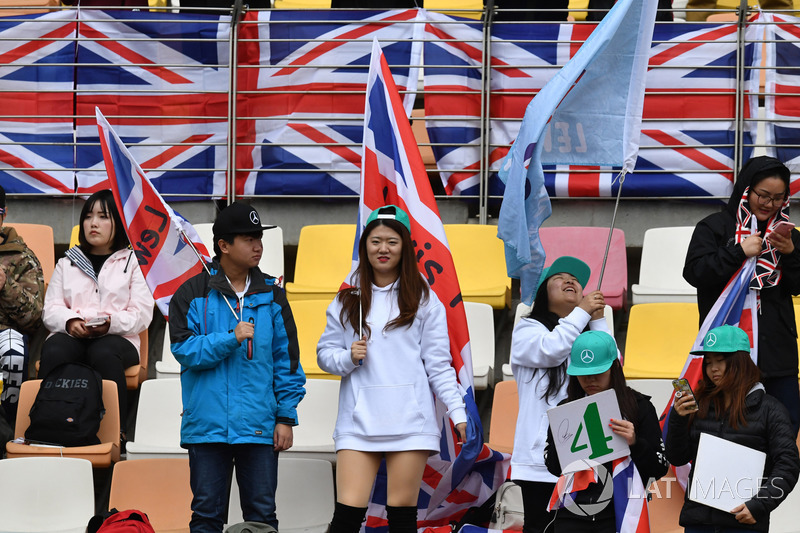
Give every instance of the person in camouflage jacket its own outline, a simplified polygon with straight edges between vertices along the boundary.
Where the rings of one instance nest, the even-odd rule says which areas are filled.
[[[28,374],[27,338],[23,336],[33,334],[42,324],[41,320],[45,289],[42,269],[38,260],[13,227],[4,226],[6,211],[5,192],[0,185],[0,368],[3,380],[3,390],[0,398],[6,417],[12,425],[15,418],[19,389]]]

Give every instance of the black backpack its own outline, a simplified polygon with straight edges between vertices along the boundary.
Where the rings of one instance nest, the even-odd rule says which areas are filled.
[[[102,397],[102,379],[99,373],[89,366],[78,363],[64,363],[51,370],[43,379],[30,412],[30,425],[24,434],[27,441],[65,446],[86,446],[100,443],[97,434],[105,410]]]

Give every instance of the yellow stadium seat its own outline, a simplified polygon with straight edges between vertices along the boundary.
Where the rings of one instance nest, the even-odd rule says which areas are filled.
[[[491,415],[488,446],[493,450],[505,453],[512,453],[513,449],[516,425],[519,406],[519,399],[516,381],[511,380],[498,383],[495,386]]]
[[[699,328],[698,324],[699,316],[696,303],[646,303],[632,306],[629,317],[627,337],[624,354],[624,373],[627,379],[658,378],[674,379],[678,377],[683,368],[697,335]]]
[[[275,9],[331,9],[331,0],[275,0],[274,5]]]
[[[474,19],[478,20],[481,18],[484,8],[482,0],[425,0],[424,5],[425,9],[440,12],[447,15]]]
[[[796,327],[796,331],[800,331],[800,302],[798,299],[797,295],[794,299],[794,310]],[[798,348],[800,352],[800,337],[798,340]],[[800,371],[798,375],[800,379]]]
[[[570,11],[569,15],[572,20],[579,21],[585,21],[588,14],[588,11],[571,11],[574,10],[584,10],[588,9],[589,0],[570,0],[568,6]]]
[[[495,309],[503,309],[510,306],[511,298],[511,280],[507,275],[503,243],[497,236],[497,227],[492,225],[462,224],[445,224],[444,227],[458,277],[463,300],[489,304]]]
[[[298,341],[300,350],[300,363],[307,378],[328,379],[340,379],[340,377],[323,371],[317,364],[317,345],[326,325],[326,310],[332,299],[322,300],[302,300],[291,302],[291,307],[297,328]]]
[[[69,246],[70,248],[79,245],[79,225],[75,225],[72,229],[70,239]]]
[[[53,229],[50,225],[38,224],[14,223],[9,222],[4,224],[15,229],[38,259],[42,268],[45,286],[48,285],[54,270],[55,262],[54,237]]]
[[[352,252],[356,226],[352,224],[331,224],[329,225],[308,225],[301,228],[298,244],[294,280],[286,284],[287,299],[293,303],[299,300],[332,300],[352,267]]]

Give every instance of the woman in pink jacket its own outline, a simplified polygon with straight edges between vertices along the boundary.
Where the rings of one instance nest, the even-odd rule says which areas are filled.
[[[124,435],[127,410],[125,368],[138,364],[140,343],[139,334],[147,328],[152,318],[154,301],[141,272],[135,255],[130,246],[110,190],[104,190],[91,195],[80,212],[79,245],[69,249],[56,266],[45,296],[43,315],[44,324],[51,333],[43,345],[39,373],[41,377],[60,364],[67,362],[81,362],[95,368],[104,379],[116,381],[118,387],[121,425]]]

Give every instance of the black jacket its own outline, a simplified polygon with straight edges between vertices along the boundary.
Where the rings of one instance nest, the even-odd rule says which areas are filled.
[[[666,448],[667,459],[675,466],[685,465],[696,458],[700,434],[706,433],[767,453],[763,483],[756,497],[745,503],[757,523],[749,526],[738,523],[733,515],[690,500],[687,493],[680,517],[680,525],[685,527],[696,525],[738,528],[760,531],[769,531],[769,513],[781,503],[796,484],[800,470],[800,458],[786,408],[777,400],[765,393],[760,383],[746,397],[746,425],[735,430],[729,425],[727,415],[719,416],[710,410],[707,419],[696,418],[689,426],[689,416],[681,417],[673,408],[669,418]],[[694,464],[689,477],[690,483],[694,473]]]
[[[649,486],[651,482],[660,478],[666,474],[669,468],[669,464],[665,456],[658,417],[649,397],[631,389],[635,395],[637,402],[638,413],[636,441],[631,448],[631,457],[638,471],[645,487]],[[603,494],[604,480],[600,479],[597,483],[593,483],[586,489],[576,495],[575,502],[578,506],[597,503],[600,498],[606,498]],[[561,467],[551,431],[548,430],[547,443],[545,450],[545,463],[549,471],[556,476],[561,475]],[[613,498],[601,511],[593,515],[583,517],[572,514],[569,518],[584,518],[588,521],[614,518]],[[603,465],[608,473],[608,477],[605,481],[611,483],[612,465],[609,461]],[[559,405],[568,402],[564,399]]]
[[[782,271],[782,277],[778,285],[761,290],[761,311],[758,318],[758,366],[765,378],[798,375],[798,358],[797,335],[792,295],[800,293],[800,232],[793,229],[791,235],[796,248],[793,253],[781,256],[779,264]],[[741,245],[735,243],[736,216],[728,209],[708,216],[697,224],[688,249],[683,274],[687,282],[697,288],[697,300],[701,324],[728,282],[745,261],[746,257]]]

